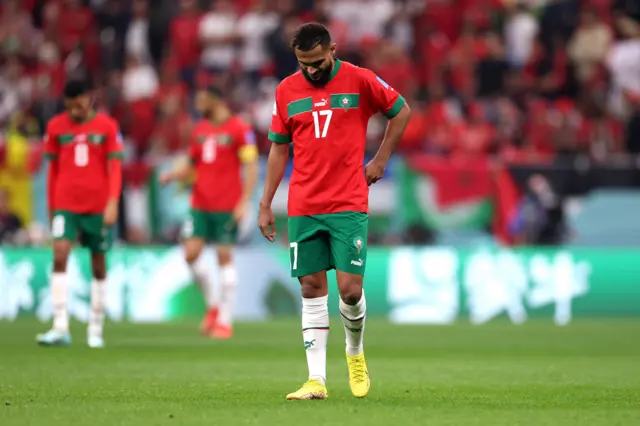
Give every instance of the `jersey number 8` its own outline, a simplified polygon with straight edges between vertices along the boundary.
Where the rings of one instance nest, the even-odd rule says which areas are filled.
[[[89,159],[89,152],[88,145],[83,143],[75,144],[74,153],[74,159],[76,166],[80,167],[84,167],[88,165]]]
[[[202,151],[202,159],[203,163],[214,163],[216,156],[216,139],[212,137],[205,139],[203,144]]]

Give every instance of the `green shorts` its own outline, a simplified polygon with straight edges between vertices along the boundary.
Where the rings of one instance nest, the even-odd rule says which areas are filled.
[[[52,219],[51,230],[53,238],[57,240],[61,239],[68,240],[73,242],[79,240],[81,245],[88,248],[93,253],[105,253],[111,248],[113,237],[112,230],[104,227],[102,214],[80,214],[67,211],[55,211]]]
[[[236,243],[238,231],[237,223],[235,221],[231,212],[208,212],[191,209],[189,215],[184,223],[182,230],[182,236],[184,239],[193,238],[200,238],[209,243],[214,243],[222,245],[232,245]]]
[[[299,277],[312,274],[324,270],[337,269],[344,272],[360,275],[364,275],[366,261],[368,226],[368,214],[355,212],[341,212],[341,213],[288,217],[288,229],[290,252],[291,277]]]

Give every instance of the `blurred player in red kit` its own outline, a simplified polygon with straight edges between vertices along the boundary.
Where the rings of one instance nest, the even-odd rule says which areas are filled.
[[[297,391],[286,396],[288,400],[327,399],[326,374],[326,350],[329,327],[327,270],[335,269],[340,297],[339,309],[346,334],[346,355],[352,394],[357,397],[366,397],[371,386],[364,355],[363,338],[366,309],[363,280],[366,263],[368,225],[368,186],[382,178],[389,158],[400,140],[410,117],[410,110],[402,96],[372,72],[336,58],[336,45],[325,27],[314,22],[298,27],[291,44],[301,70],[283,80],[276,90],[269,139],[273,142],[270,150],[263,196],[260,203],[259,226],[264,236],[270,241],[275,240],[275,222],[271,204],[286,167],[290,142],[294,147],[293,171],[289,187],[288,210],[288,227],[291,273],[301,283],[303,339],[309,371],[309,380]],[[376,156],[364,167],[367,124],[371,116],[380,112],[389,119],[384,138]]]
[[[67,262],[73,243],[77,240],[91,252],[91,267],[93,278],[91,284],[91,308],[88,332],[88,346],[96,348],[104,347],[103,330],[106,278],[106,252],[110,249],[112,241],[112,226],[117,220],[119,199],[121,192],[121,178],[122,140],[117,122],[107,115],[96,111],[93,106],[93,96],[87,83],[80,80],[73,80],[66,83],[64,90],[64,102],[66,111],[52,118],[47,124],[45,138],[45,151],[50,160],[48,175],[48,201],[54,252],[53,270],[51,278],[51,295],[54,317],[53,328],[46,333],[37,336],[37,342],[45,347],[71,344],[67,306],[68,283]]]
[[[254,133],[250,126],[232,112],[226,103],[221,88],[213,86],[196,94],[196,109],[204,116],[193,130],[189,152],[190,160],[174,170],[160,176],[160,183],[165,184],[174,180],[185,180],[195,172],[195,182],[192,193],[190,214],[184,224],[182,232],[185,258],[192,272],[195,281],[202,291],[207,307],[207,312],[201,327],[202,334],[216,338],[224,339],[232,337],[232,314],[237,281],[237,273],[233,264],[232,249],[237,240],[238,225],[247,212],[258,176],[258,152]],[[199,257],[206,243],[215,243],[219,268],[220,300],[216,300],[212,280],[207,267]]]

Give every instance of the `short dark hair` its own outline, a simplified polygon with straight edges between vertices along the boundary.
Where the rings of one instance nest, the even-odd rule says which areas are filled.
[[[327,48],[332,42],[331,36],[327,28],[323,25],[314,21],[313,23],[307,23],[299,26],[296,31],[294,37],[291,42],[291,48],[295,50],[296,49],[303,51],[309,51],[320,45]]]
[[[211,95],[217,98],[222,99],[224,96],[224,92],[222,88],[216,85],[209,85],[206,90]]]
[[[63,93],[66,98],[75,98],[79,96],[87,94],[90,90],[90,85],[86,80],[80,79],[73,79],[75,80],[70,80],[66,82]]]

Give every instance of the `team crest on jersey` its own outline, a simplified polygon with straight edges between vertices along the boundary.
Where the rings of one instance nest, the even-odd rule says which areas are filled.
[[[351,103],[349,98],[347,97],[343,97],[340,102],[344,110],[347,110],[350,106]]]
[[[359,236],[358,236],[354,238],[353,243],[353,244],[356,249],[358,255],[359,255],[365,243],[363,238]]]

